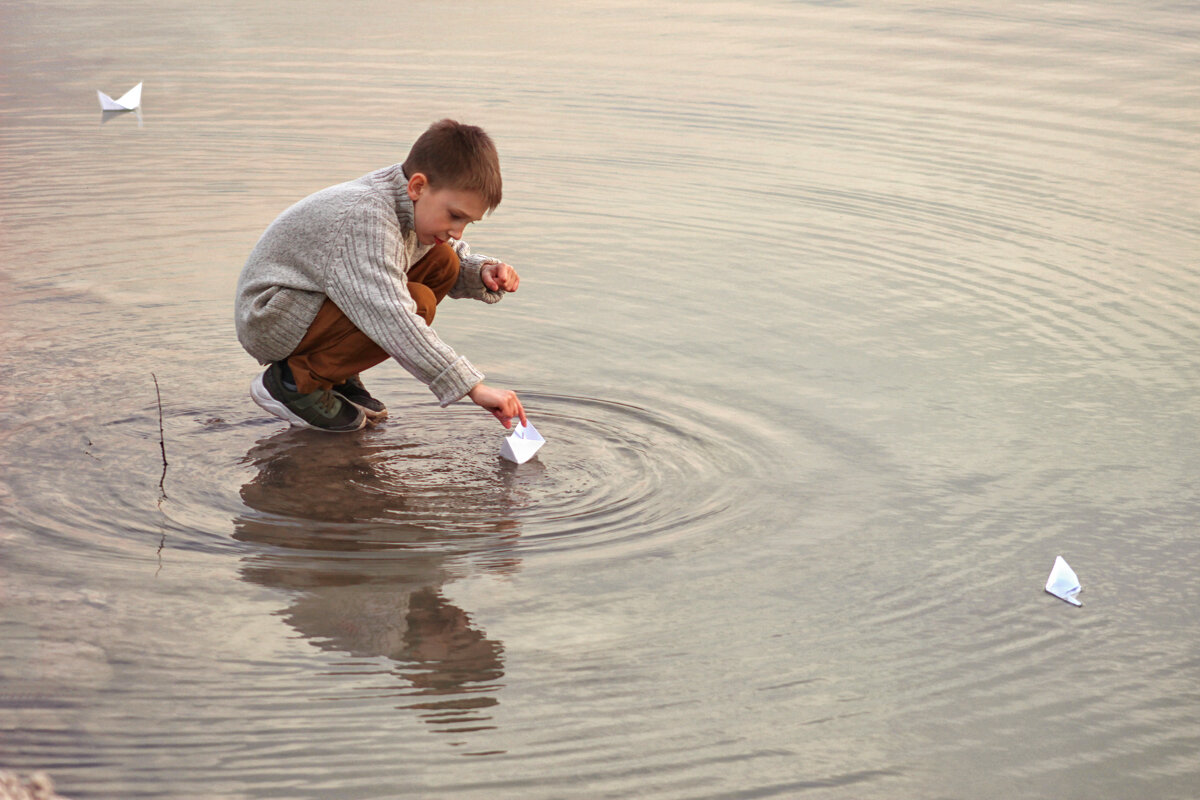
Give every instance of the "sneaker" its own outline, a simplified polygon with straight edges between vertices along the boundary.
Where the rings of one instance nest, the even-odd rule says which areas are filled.
[[[306,394],[287,389],[282,382],[282,370],[280,362],[273,362],[251,384],[251,398],[266,411],[296,426],[331,432],[350,432],[360,430],[367,422],[366,414],[360,408],[346,400],[333,390],[320,390]]]
[[[378,420],[387,416],[387,409],[384,403],[371,395],[365,387],[358,375],[353,375],[344,382],[335,386],[333,390],[343,397],[361,408],[371,420]]]

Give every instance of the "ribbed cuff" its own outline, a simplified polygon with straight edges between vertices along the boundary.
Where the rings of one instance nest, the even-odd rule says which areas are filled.
[[[478,370],[465,358],[460,356],[453,364],[437,376],[429,385],[431,390],[437,397],[441,406],[445,407],[457,401],[467,394],[474,386],[483,380],[484,374]]]
[[[482,267],[486,262],[494,260],[482,255],[470,254],[464,258],[460,258],[460,268],[467,277],[467,289],[470,296],[489,304],[493,304],[500,301],[504,297],[505,291],[493,291],[487,288],[483,282],[481,273]]]

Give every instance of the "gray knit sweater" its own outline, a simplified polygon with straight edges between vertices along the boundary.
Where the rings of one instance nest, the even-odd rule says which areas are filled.
[[[263,363],[284,359],[297,347],[327,296],[354,324],[413,375],[429,386],[443,407],[457,401],[484,377],[482,373],[443,342],[418,314],[407,285],[407,272],[431,247],[419,244],[413,225],[414,207],[406,192],[407,180],[399,163],[315,193],[288,208],[267,228],[248,258],[238,282],[235,314],[238,338],[247,352]],[[504,293],[491,291],[482,283],[481,268],[488,258],[471,254],[466,242],[450,241],[461,260],[461,274],[449,297],[470,297],[494,304]]]

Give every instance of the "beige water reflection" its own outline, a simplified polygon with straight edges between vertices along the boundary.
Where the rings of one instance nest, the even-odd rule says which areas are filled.
[[[397,708],[413,710],[440,732],[463,733],[493,726],[484,710],[496,705],[504,674],[504,645],[474,623],[470,612],[447,600],[443,587],[460,573],[464,556],[471,556],[493,574],[510,574],[520,567],[512,549],[520,527],[491,493],[484,496],[461,493],[432,500],[418,493],[402,496],[382,466],[398,457],[395,448],[370,447],[354,437],[333,437],[290,430],[258,442],[245,456],[256,472],[239,492],[248,509],[234,521],[234,538],[267,548],[244,559],[240,572],[246,581],[289,592],[293,599],[280,613],[288,624],[317,647],[361,659],[387,659],[384,670],[395,680],[377,689],[381,695],[402,698]],[[487,529],[459,537],[421,524],[396,520],[397,511],[411,517],[473,517],[484,504],[496,513]]]

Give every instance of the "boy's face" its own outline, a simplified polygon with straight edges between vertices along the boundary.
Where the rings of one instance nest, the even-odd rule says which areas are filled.
[[[432,187],[423,173],[416,173],[408,182],[407,192],[414,205],[414,226],[419,242],[424,245],[442,243],[451,238],[461,239],[466,226],[481,219],[487,210],[487,203],[478,191]]]

